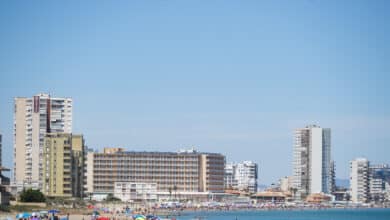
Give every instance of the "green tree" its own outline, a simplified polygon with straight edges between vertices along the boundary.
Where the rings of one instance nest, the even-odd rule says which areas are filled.
[[[296,194],[298,190],[297,188],[291,187],[289,188],[290,192],[294,195],[293,196],[294,201],[296,198]]]
[[[20,195],[20,201],[23,202],[45,202],[46,199],[42,192],[38,191],[40,190],[36,190],[29,188],[31,189],[23,189],[23,190]]]

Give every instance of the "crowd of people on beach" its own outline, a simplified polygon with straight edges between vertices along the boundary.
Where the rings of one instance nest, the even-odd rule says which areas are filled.
[[[69,220],[69,213],[68,213],[65,215],[59,215],[59,211],[57,210],[54,211],[52,210],[48,211],[32,212],[31,214],[27,212],[17,214],[15,218],[17,220]]]

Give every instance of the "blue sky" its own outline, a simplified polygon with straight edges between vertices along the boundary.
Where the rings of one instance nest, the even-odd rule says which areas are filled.
[[[73,117],[74,133],[83,133],[89,147],[100,149],[106,146],[123,146],[130,150],[148,150],[171,151],[193,147],[201,151],[220,152],[226,155],[228,161],[252,160],[259,163],[260,183],[269,184],[291,173],[293,129],[314,123],[332,129],[332,155],[336,162],[338,178],[348,177],[348,161],[362,155],[377,163],[390,162],[390,136],[387,128],[390,123],[390,80],[389,15],[390,5],[388,1],[337,1],[303,0],[299,1],[60,1],[0,1],[0,130],[3,134],[3,160],[6,166],[12,167],[13,97],[33,95],[40,92],[47,92],[54,96],[72,97],[74,101]]]

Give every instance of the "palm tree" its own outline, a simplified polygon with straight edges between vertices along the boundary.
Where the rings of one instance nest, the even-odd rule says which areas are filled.
[[[176,201],[176,197],[177,193],[176,195],[177,191],[178,188],[176,184],[175,186],[174,184],[173,189],[175,192],[175,199]]]
[[[171,201],[172,188],[170,187],[168,188],[169,192],[169,197]]]
[[[347,201],[347,205],[348,204],[351,198],[351,195],[347,192],[345,195],[345,200]]]
[[[294,201],[296,197],[296,191],[297,193],[298,189],[294,187],[290,187],[289,191],[290,190],[291,193],[292,191],[293,195]]]

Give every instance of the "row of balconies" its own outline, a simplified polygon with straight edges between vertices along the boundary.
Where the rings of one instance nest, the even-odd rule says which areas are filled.
[[[121,160],[125,161],[130,160],[141,160],[166,161],[189,161],[187,162],[195,161],[199,161],[199,157],[166,157],[162,156],[146,155],[147,156],[132,154],[134,155],[120,154],[122,153],[112,154],[98,154],[94,153],[94,159],[101,160]]]
[[[94,172],[99,172],[110,171],[111,173],[116,172],[130,173],[131,172],[150,173],[170,173],[174,172],[181,173],[197,173],[200,171],[197,169],[185,169],[175,168],[177,169],[171,168],[167,168],[161,167],[157,168],[143,167],[130,167],[132,168],[122,167],[124,168],[101,166],[103,167],[94,167]]]
[[[168,176],[195,177],[199,176],[199,173],[195,172],[187,172],[169,171],[165,171],[161,172],[157,171],[152,171],[132,170],[110,172],[109,170],[95,170],[93,174],[94,175],[106,175],[111,176],[115,175],[128,176]]]
[[[133,178],[129,179],[121,178],[94,178],[94,182],[126,182],[124,181],[133,182],[157,182],[160,184],[180,183],[187,184],[197,184],[199,180],[199,179],[186,180],[178,179],[168,179],[170,180],[165,179],[161,179],[145,178]],[[217,181],[221,182],[224,180],[214,180]]]
[[[184,187],[182,186],[190,187],[195,188],[193,187],[198,187],[197,181],[196,183],[190,182],[179,182],[175,181],[177,182],[157,182],[158,186],[162,187],[163,186],[171,186]],[[113,187],[114,187],[114,185],[115,181],[94,181],[93,184],[95,186],[109,185]],[[216,183],[218,182],[213,182]],[[219,185],[221,184],[216,184]],[[155,183],[154,181],[153,183]]]
[[[198,166],[157,166],[153,165],[149,166],[140,166],[142,165],[134,166],[129,166],[111,165],[106,165],[94,164],[94,168],[97,169],[102,168],[117,169],[157,169],[161,169],[165,170],[169,169],[176,170],[192,170],[197,171],[199,170]]]
[[[159,166],[163,165],[167,165],[188,166],[199,166],[199,163],[197,162],[177,161],[140,161],[133,161],[135,160],[127,161],[115,161],[99,160],[101,161],[94,160],[93,163],[96,164],[100,164],[105,165],[103,164],[118,165],[128,165],[126,166],[133,165],[143,165],[143,166],[147,165],[148,166],[155,165]]]
[[[172,163],[160,162],[149,162],[151,163],[145,162],[135,162],[133,161],[128,163],[110,162],[94,161],[94,165],[104,165],[109,166],[107,165],[114,166],[144,166],[148,167],[153,166],[167,166],[172,167],[170,166],[185,167],[199,167],[198,163],[186,163],[176,162]]]
[[[171,177],[182,178],[197,178],[200,176],[196,174],[191,175],[190,173],[153,173],[137,172],[127,173],[111,172],[94,172],[92,175],[95,177],[104,176],[111,177],[115,176],[132,177],[146,177],[155,178],[159,177],[164,178],[168,177],[173,178]],[[221,175],[212,175],[215,176],[223,176]],[[206,175],[209,176],[211,175]]]
[[[150,183],[169,184],[175,183],[190,184],[198,184],[199,180],[199,179],[186,180],[178,179],[156,179],[148,178],[150,179],[142,178],[123,179],[119,178],[100,178],[92,180],[95,182],[131,182]],[[217,181],[221,181],[223,180],[219,180]]]

